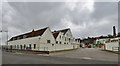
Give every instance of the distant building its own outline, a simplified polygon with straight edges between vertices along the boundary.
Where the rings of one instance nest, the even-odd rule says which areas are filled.
[[[81,43],[82,47],[93,48],[96,42],[96,38],[92,38],[88,37],[89,38],[83,39],[82,38]]]
[[[115,37],[117,38],[112,38],[108,41],[106,41],[104,47],[105,45],[104,49],[106,50],[113,51],[118,51],[120,47],[119,48],[120,37]]]

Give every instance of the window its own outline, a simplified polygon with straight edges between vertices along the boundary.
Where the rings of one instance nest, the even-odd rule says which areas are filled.
[[[12,49],[12,45],[10,45],[10,49]]]
[[[23,38],[27,38],[27,35],[23,35]]]
[[[34,44],[34,49],[36,49],[36,44]]]
[[[20,45],[20,49],[22,50],[22,45]]]
[[[60,38],[61,40],[61,35]]]
[[[70,39],[69,37],[69,41],[70,43]]]
[[[50,43],[50,40],[47,40],[47,43]]]
[[[66,42],[66,38],[65,36],[65,40]]]
[[[24,48],[25,50],[26,46],[24,43]]]
[[[58,41],[56,41],[56,44],[58,44]]]
[[[29,45],[29,49],[31,49],[32,48],[30,43]]]
[[[17,49],[19,49],[19,45],[17,45]]]
[[[14,39],[13,37],[13,40],[17,40],[16,36]]]
[[[61,45],[61,40],[60,43]]]
[[[64,44],[66,44],[65,41]]]
[[[64,38],[64,36],[61,37]]]
[[[68,37],[68,34],[67,35]]]
[[[54,44],[51,45],[54,46]]]
[[[14,47],[15,50],[16,46],[16,44]]]
[[[20,38],[21,37],[17,37],[18,41]]]

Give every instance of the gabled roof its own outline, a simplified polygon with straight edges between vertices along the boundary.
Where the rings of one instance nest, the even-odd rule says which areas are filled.
[[[55,39],[56,39],[59,33],[61,32],[65,35],[68,30],[71,30],[69,28],[67,29],[65,29],[52,32]]]
[[[10,41],[14,40],[12,39],[17,40],[18,36],[20,38],[18,39],[23,39],[23,36],[26,36],[26,38],[38,36],[41,36],[45,31],[48,27],[45,28],[34,31],[34,30],[33,28],[32,32],[30,32],[16,36],[11,38],[9,41]]]
[[[55,39],[56,39],[59,33],[60,32],[53,32],[53,35]]]
[[[71,29],[69,28],[67,29],[66,29],[55,31],[53,32],[60,32],[64,33],[65,36],[65,33],[69,30]]]

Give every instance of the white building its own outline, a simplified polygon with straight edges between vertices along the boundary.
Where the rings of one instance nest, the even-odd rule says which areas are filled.
[[[34,31],[27,33],[13,37],[8,41],[8,45],[11,47],[13,48],[11,49],[17,49],[26,50],[30,50],[45,51],[53,51],[54,49],[50,47],[52,46],[56,43],[55,42],[54,36],[53,36],[49,27],[47,27],[36,31],[32,30]]]
[[[119,49],[119,47],[120,37],[116,37],[118,38],[113,38],[108,41],[106,41],[105,46],[105,50],[114,51],[118,51]]]
[[[48,52],[54,51],[65,50],[78,48],[77,46],[79,45],[75,44],[74,45],[74,40],[71,32],[70,29],[68,29],[57,31],[52,33],[49,27],[44,28],[39,30],[37,30],[23,34],[16,36],[11,38],[8,42],[9,47],[13,49],[26,50],[41,51],[50,51]]]

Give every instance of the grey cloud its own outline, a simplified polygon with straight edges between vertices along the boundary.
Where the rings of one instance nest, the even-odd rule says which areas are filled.
[[[118,30],[120,33],[120,1],[118,4]]]
[[[22,26],[27,25],[23,28],[27,27],[25,28],[30,28],[29,31],[31,28],[30,27],[34,28],[45,27],[43,26],[48,26],[52,27],[54,25],[58,24],[58,23],[60,20],[64,15],[64,13],[63,12],[60,4],[63,4],[61,3],[44,3],[40,2],[40,3],[33,2],[31,3],[10,3],[13,8],[14,6],[14,9],[16,9],[18,13],[19,13],[17,17],[16,17],[13,19],[17,20],[15,18],[22,18],[19,23],[19,19],[18,21],[17,19],[19,25],[18,26],[21,24],[21,26],[24,25]],[[17,25],[15,24],[17,23],[13,24],[13,25]],[[19,16],[20,16],[22,17],[18,17]]]
[[[113,24],[114,25],[117,27],[117,3],[110,3],[112,2],[106,3],[101,2],[103,3],[98,2],[94,4],[94,9],[96,10],[91,13],[87,10],[85,10],[82,12],[77,11],[77,9],[76,9],[72,11],[68,8],[66,7],[65,3],[53,2],[30,2],[32,3],[24,2],[17,2],[19,3],[13,2],[9,2],[11,3],[8,3],[11,8],[17,12],[12,12],[15,14],[11,16],[12,20],[12,22],[7,22],[9,23],[8,25],[10,32],[10,36],[11,36],[28,31],[32,30],[34,28],[39,28],[43,27],[50,26],[51,29],[52,27],[52,30],[62,29],[63,28],[67,28],[67,25],[63,24],[65,23],[60,21],[63,19],[67,19],[73,23],[71,24],[75,24],[74,25],[73,27],[69,27],[71,28],[73,33],[75,37],[83,37],[92,36],[105,35],[109,33],[111,34]],[[107,21],[109,22],[101,25],[99,24],[103,21]],[[68,18],[64,16],[66,16],[67,14]],[[79,9],[81,9],[80,7]],[[13,31],[14,29],[14,33]],[[77,27],[79,28],[76,28]],[[75,28],[77,29],[74,29]]]
[[[99,19],[105,18],[112,15],[117,15],[118,13],[118,3],[116,2],[95,2],[94,6],[95,10],[94,12],[91,16],[91,17],[101,20]]]

